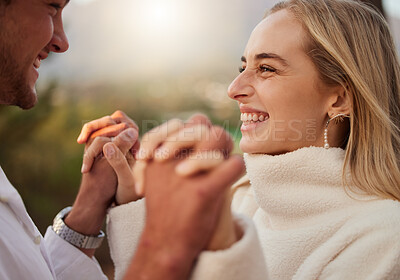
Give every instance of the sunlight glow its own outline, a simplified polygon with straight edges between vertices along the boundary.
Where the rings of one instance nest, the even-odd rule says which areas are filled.
[[[163,32],[171,32],[175,30],[178,26],[180,14],[179,13],[179,4],[175,1],[149,0],[145,2],[141,8],[142,12],[140,14],[142,23],[144,24],[143,28],[147,30],[147,32],[152,32],[159,33],[153,35],[163,35]]]
[[[184,0],[149,0],[145,1],[131,1],[130,15],[123,18],[121,24],[125,30],[119,29],[127,34],[125,44],[138,54],[135,59],[135,65],[143,61],[144,63],[141,68],[141,71],[164,71],[171,66],[176,57],[181,56],[187,46],[184,42],[182,38],[188,38],[195,28],[193,22],[197,19],[189,7],[193,6],[192,3],[186,4]]]

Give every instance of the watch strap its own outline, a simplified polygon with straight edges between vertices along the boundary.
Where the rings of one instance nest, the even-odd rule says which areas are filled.
[[[85,235],[77,232],[68,227],[64,222],[64,219],[68,213],[72,210],[72,207],[66,207],[58,213],[54,219],[53,224],[53,231],[59,236],[66,241],[75,246],[79,248],[88,249],[95,249],[99,247],[104,239],[105,235],[103,231],[100,231],[100,234],[96,236]]]

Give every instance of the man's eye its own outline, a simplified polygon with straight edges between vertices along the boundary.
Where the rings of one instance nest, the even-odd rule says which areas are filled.
[[[60,4],[56,3],[52,3],[49,5],[57,10],[61,9],[62,8]]]
[[[239,67],[239,71],[240,73],[244,72],[245,68],[246,67]]]
[[[259,68],[260,71],[263,72],[276,72],[276,70],[272,68],[265,65],[261,65]]]

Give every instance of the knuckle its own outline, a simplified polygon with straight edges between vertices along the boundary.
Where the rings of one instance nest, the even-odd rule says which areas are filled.
[[[211,197],[212,195],[210,191],[209,190],[209,189],[202,187],[200,187],[196,189],[196,195],[198,198],[199,199],[203,201],[208,201]]]
[[[102,136],[99,136],[95,138],[92,143],[90,148],[94,150],[97,149],[98,149],[106,144],[106,143],[110,142],[110,139],[106,137]]]
[[[89,149],[84,153],[83,158],[84,161],[88,161],[95,156],[93,156],[94,153],[92,149]]]
[[[102,136],[97,136],[99,137],[96,137],[93,141],[92,145],[98,145],[104,143],[106,138]]]
[[[171,123],[169,124],[174,123],[180,124],[178,123],[182,123],[184,122],[180,119],[178,118],[174,118],[170,120],[166,123]]]
[[[197,113],[193,115],[189,120],[191,123],[195,123],[199,124],[208,125],[210,124],[210,122],[207,116],[201,113]]]
[[[105,115],[104,120],[109,123],[113,123],[114,121],[112,117],[110,116],[106,116]]]
[[[116,110],[112,115],[113,118],[122,118],[126,116],[124,112],[120,110]]]
[[[87,130],[88,128],[88,123],[86,123],[82,126],[82,130]]]
[[[124,122],[121,123],[121,128],[124,130],[131,127],[128,123]]]
[[[85,125],[87,130],[90,131],[94,130],[95,128],[95,124],[92,122],[90,122]]]

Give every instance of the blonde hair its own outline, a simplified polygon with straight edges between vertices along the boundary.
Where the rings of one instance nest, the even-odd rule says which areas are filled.
[[[279,3],[272,8],[267,15],[285,9],[292,13],[303,26],[309,36],[306,51],[319,71],[321,80],[327,84],[343,86],[351,96],[352,102],[352,110],[350,120],[350,131],[346,149],[346,153],[343,174],[344,185],[354,191],[354,186],[370,194],[400,201],[400,67],[394,43],[385,19],[373,8],[357,1],[347,0],[290,0]],[[346,171],[348,167],[351,173],[352,184],[347,180]]]

